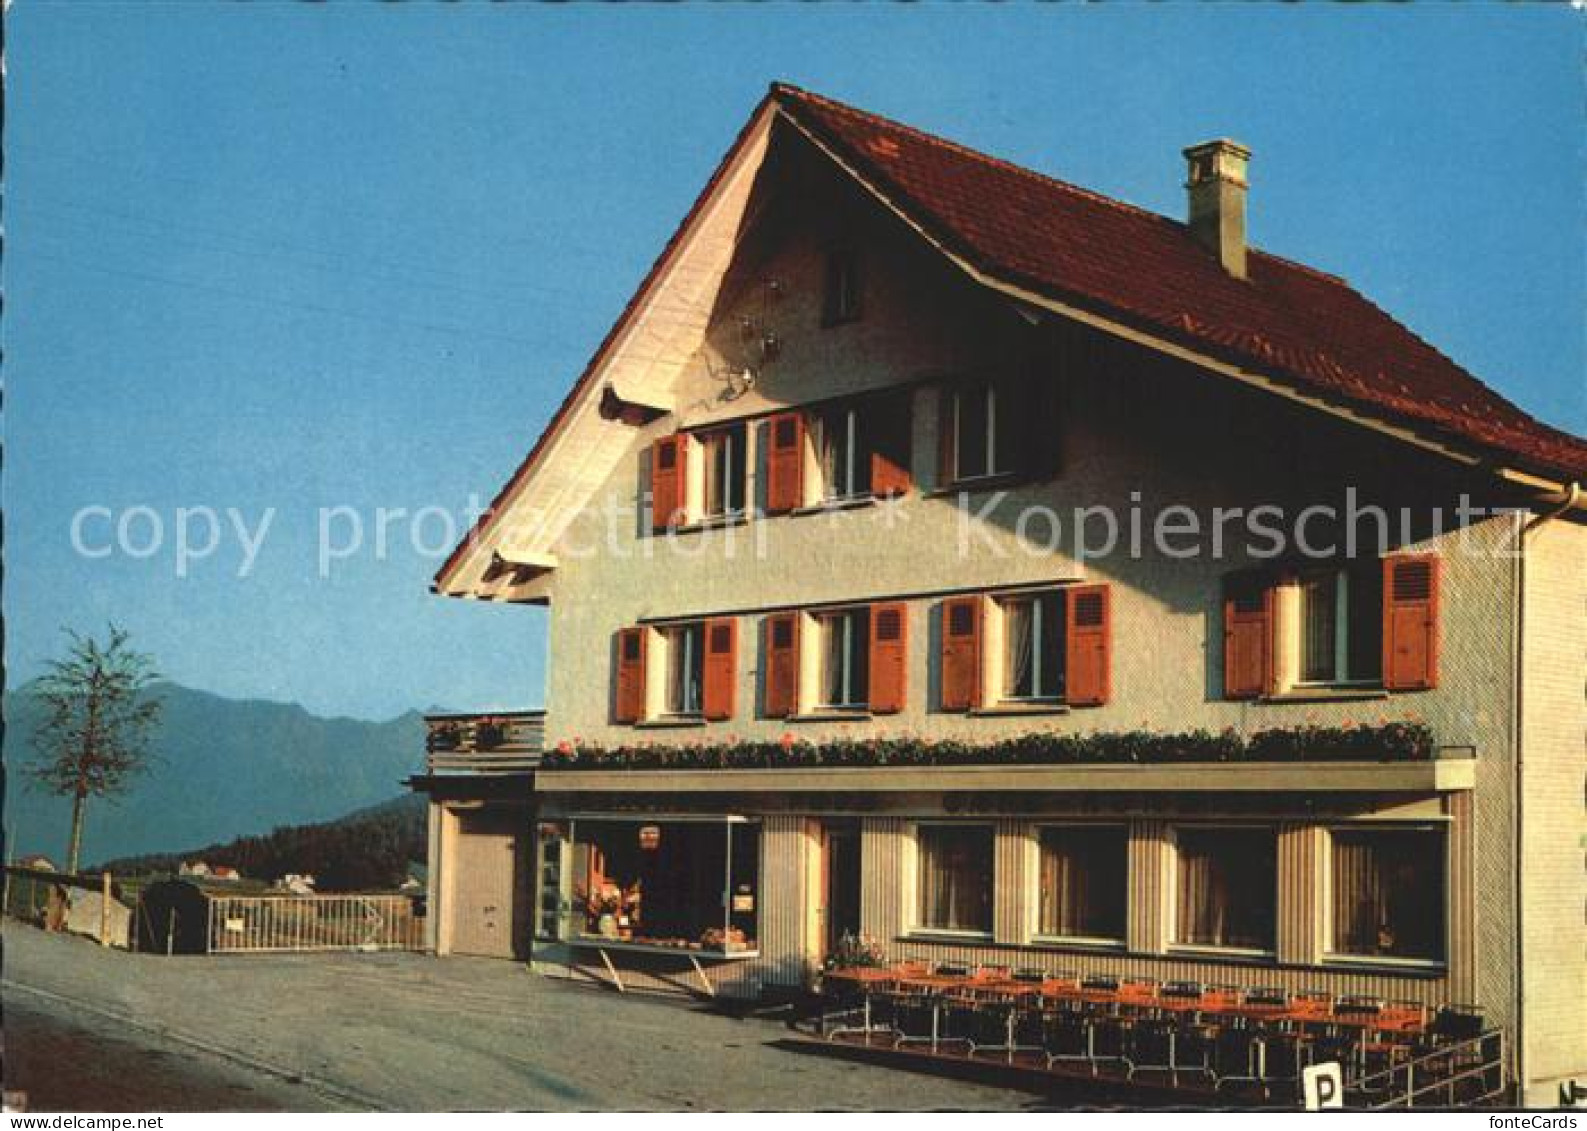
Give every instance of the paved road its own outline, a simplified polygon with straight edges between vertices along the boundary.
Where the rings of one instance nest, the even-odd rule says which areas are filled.
[[[530,975],[517,963],[398,954],[189,957],[132,955],[8,922],[4,925],[7,1087],[31,1090],[34,1109],[124,1110],[198,1108],[192,1096],[227,1110],[393,1109],[398,1110],[813,1110],[818,1109],[1015,1110],[1035,1108],[1036,1098],[1016,1091],[788,1051],[781,1022],[727,1017],[708,1009],[574,986]],[[124,1097],[39,1071],[52,1043],[151,1071],[150,1091]]]

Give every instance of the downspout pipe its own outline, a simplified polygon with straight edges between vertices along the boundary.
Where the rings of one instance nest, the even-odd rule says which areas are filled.
[[[1563,500],[1551,509],[1534,516],[1520,525],[1513,574],[1514,600],[1512,621],[1514,636],[1514,662],[1512,699],[1514,744],[1511,818],[1514,871],[1512,914],[1514,924],[1513,967],[1515,1039],[1512,1046],[1517,1090],[1516,1103],[1524,1103],[1527,1080],[1525,1070],[1526,1045],[1524,1035],[1525,992],[1523,875],[1525,858],[1523,841],[1524,769],[1523,713],[1524,691],[1525,588],[1527,535],[1578,506],[1583,496],[1580,481],[1573,481],[1565,487]]]

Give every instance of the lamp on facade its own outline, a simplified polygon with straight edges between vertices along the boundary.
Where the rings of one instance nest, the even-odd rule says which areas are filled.
[[[638,835],[639,847],[644,851],[655,851],[659,848],[661,840],[661,827],[656,825],[645,825],[640,827]]]

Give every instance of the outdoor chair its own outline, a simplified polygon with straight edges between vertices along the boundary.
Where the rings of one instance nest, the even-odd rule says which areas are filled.
[[[967,997],[951,994],[937,998],[937,1038],[934,1048],[943,1044],[954,1044],[963,1045],[967,1053],[973,1054],[978,1044],[977,1037],[986,1006]],[[1006,1038],[1001,1038],[995,1043],[1006,1044]]]
[[[1173,1079],[1176,1084],[1181,1073],[1199,1074],[1215,1078],[1213,1062],[1219,1028],[1197,1021],[1181,1020],[1176,1029],[1173,1057]]]
[[[1129,1070],[1131,1062],[1127,1046],[1129,1031],[1134,1023],[1109,1014],[1093,1014],[1087,1020],[1091,1067],[1094,1075],[1103,1063],[1116,1063]]]
[[[1135,1022],[1129,1030],[1129,1074],[1132,1079],[1137,1073],[1172,1073],[1174,1066],[1175,1021],[1167,1019],[1143,1019]]]
[[[1224,1025],[1216,1034],[1212,1056],[1211,1072],[1217,1089],[1233,1084],[1266,1085],[1262,1075],[1258,1070],[1262,1051],[1261,1032],[1245,1025]]]
[[[1438,1007],[1429,1028],[1429,1035],[1435,1043],[1448,1043],[1470,1039],[1479,1036],[1484,1030],[1484,1019],[1482,1010],[1479,1006],[1447,1003]]]
[[[1015,1046],[1015,1023],[1016,1009],[1012,1004],[1000,1002],[982,1002],[977,1005],[970,1032],[972,1055],[985,1051],[1004,1053],[1011,1061]]]
[[[893,994],[892,1010],[893,1016],[893,1028],[897,1035],[893,1047],[901,1047],[908,1044],[925,1043],[935,1048],[937,1008],[936,1002],[928,995],[908,993]]]
[[[1090,1049],[1087,1018],[1079,1012],[1067,1009],[1046,1013],[1043,1018],[1043,1033],[1042,1046],[1045,1052],[1049,1069],[1054,1063],[1063,1061],[1074,1062],[1090,1062]]]

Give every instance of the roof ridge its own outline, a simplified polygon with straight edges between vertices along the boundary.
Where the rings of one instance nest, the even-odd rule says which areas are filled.
[[[885,116],[844,103],[838,100],[785,83],[772,83],[772,91],[778,95],[788,95],[862,118],[873,120],[930,144],[982,161],[996,165],[1018,175],[1037,180],[1115,208],[1179,227],[1186,227],[1183,223],[1168,216],[1053,176]]]
[[[774,96],[787,96],[881,123],[925,142],[971,158],[997,166],[1017,175],[1035,180],[1124,212],[1171,226],[1182,231],[1188,229],[1187,224],[1172,217],[1043,172],[897,120],[785,82],[772,82],[771,91]],[[1253,246],[1247,248],[1250,253],[1317,277],[1351,285],[1344,276]]]

